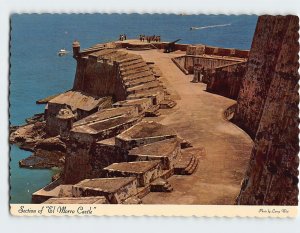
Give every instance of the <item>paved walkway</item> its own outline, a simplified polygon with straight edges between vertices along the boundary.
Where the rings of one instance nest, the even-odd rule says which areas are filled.
[[[206,156],[199,161],[198,168],[194,174],[190,176],[173,176],[169,180],[175,191],[169,193],[151,193],[143,199],[143,203],[150,204],[233,204],[235,199],[239,192],[241,182],[247,166],[252,146],[252,141],[246,133],[236,126],[223,118],[223,112],[226,108],[235,103],[235,101],[221,96],[209,93],[205,91],[206,85],[201,83],[191,83],[192,76],[183,74],[170,59],[173,56],[177,56],[180,54],[166,54],[156,50],[135,52],[141,55],[147,61],[154,61],[156,65],[160,68],[163,74],[162,80],[165,82],[168,89],[176,98],[177,106],[159,119],[161,123],[172,126],[178,133],[182,137],[191,142],[193,146],[204,146],[206,151]]]

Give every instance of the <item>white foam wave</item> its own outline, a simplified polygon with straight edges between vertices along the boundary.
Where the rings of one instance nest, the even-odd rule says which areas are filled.
[[[213,25],[198,27],[191,27],[190,30],[201,30],[209,28],[223,27],[227,26],[231,26],[230,22],[229,24],[225,24]]]

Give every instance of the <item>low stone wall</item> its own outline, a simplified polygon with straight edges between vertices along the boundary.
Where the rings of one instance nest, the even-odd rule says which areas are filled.
[[[118,163],[127,161],[127,154],[128,152],[119,147],[118,147],[113,144],[108,144],[99,142],[97,143],[96,143],[94,147],[91,151],[90,162],[92,169],[91,174],[92,172],[92,177],[99,177],[104,174],[103,173],[103,168],[104,168],[114,163]]]
[[[207,85],[207,91],[221,95],[229,98],[236,99],[237,99],[239,93],[243,78],[245,74],[246,70],[246,62],[241,62],[239,63],[226,65],[224,66],[216,67],[215,69],[211,70],[209,75],[210,77],[209,81]]]
[[[184,74],[188,75],[189,73],[185,68],[185,64],[186,56],[182,56],[180,57],[172,58],[172,60],[174,63]]]
[[[212,56],[204,55],[184,55],[186,56],[175,57],[177,58],[172,58],[172,60],[181,71],[186,74],[192,74],[194,73],[194,69],[196,66],[200,66],[204,68],[206,70],[212,70],[218,67],[225,66],[233,64],[236,64],[237,62],[241,62],[244,60],[239,58],[225,57]]]
[[[189,55],[201,55],[205,54],[209,55],[224,56],[234,57],[243,58],[248,58],[249,56],[249,50],[242,50],[231,48],[226,48],[216,47],[204,45],[190,45],[187,47],[186,54]]]

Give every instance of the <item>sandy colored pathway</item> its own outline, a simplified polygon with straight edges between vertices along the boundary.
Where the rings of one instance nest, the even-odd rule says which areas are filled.
[[[238,195],[241,181],[244,175],[249,158],[252,145],[252,141],[246,133],[236,126],[223,118],[223,111],[236,101],[221,96],[209,93],[205,91],[206,85],[201,83],[191,83],[192,76],[183,74],[170,59],[173,56],[178,56],[178,54],[166,54],[156,50],[135,52],[141,55],[147,61],[153,61],[161,70],[163,74],[162,79],[172,94],[177,95],[177,106],[168,113],[163,115],[159,120],[161,123],[172,126],[178,133],[182,137],[191,142],[193,146],[201,146],[205,147],[206,155],[199,163],[198,168],[194,174],[190,176],[173,176],[169,180],[175,191],[169,193],[151,193],[143,199],[143,203],[148,204],[153,203],[158,204],[162,203],[175,204],[233,204],[236,196]]]

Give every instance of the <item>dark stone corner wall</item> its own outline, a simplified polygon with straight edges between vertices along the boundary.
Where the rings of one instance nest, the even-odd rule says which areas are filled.
[[[298,156],[299,148],[298,133],[299,135],[298,124],[299,123],[298,116],[299,112],[298,107],[299,102],[298,87],[299,75],[298,71],[299,65],[298,60],[299,44],[298,42],[299,20],[298,16],[260,16],[257,25],[252,45],[247,69],[239,95],[237,103],[237,109],[233,120],[242,128],[254,138],[254,145],[245,177],[241,187],[241,191],[237,199],[237,204],[246,205],[298,205],[298,167],[299,161]]]

